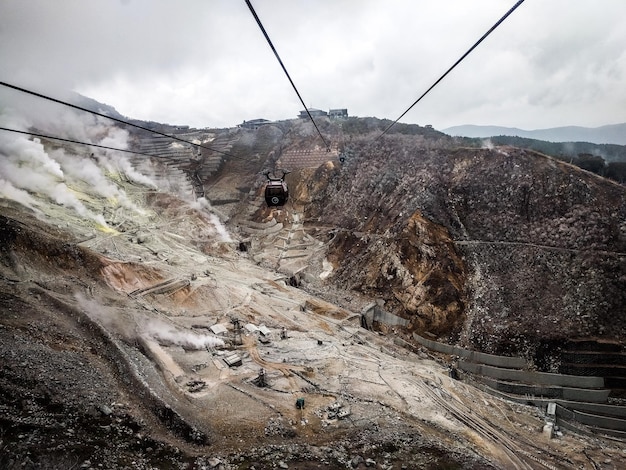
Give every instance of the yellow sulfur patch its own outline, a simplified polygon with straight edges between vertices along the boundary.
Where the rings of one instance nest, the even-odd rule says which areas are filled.
[[[105,225],[99,224],[97,222],[96,227],[96,228],[102,232],[112,234],[117,234],[121,233],[116,230],[112,228]]]

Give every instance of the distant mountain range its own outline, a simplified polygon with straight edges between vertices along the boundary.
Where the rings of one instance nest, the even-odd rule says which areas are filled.
[[[515,128],[492,126],[467,125],[455,126],[443,130],[441,131],[452,136],[458,136],[476,138],[484,138],[496,136],[515,136],[552,142],[588,142],[598,144],[607,144],[626,145],[626,122],[621,124],[607,125],[595,128],[572,126],[533,130],[526,130]]]

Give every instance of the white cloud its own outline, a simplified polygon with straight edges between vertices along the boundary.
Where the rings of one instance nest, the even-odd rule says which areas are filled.
[[[163,0],[131,0],[102,2],[32,0],[0,3],[0,61],[5,67],[4,80],[40,91],[70,88],[116,107],[122,113],[130,117],[197,126],[230,126],[252,118],[283,119],[294,118],[302,107],[243,1],[221,0],[187,0],[174,3]],[[549,2],[524,2],[501,26],[402,120],[406,122],[429,123],[441,128],[465,123],[501,125],[534,128],[575,124],[592,126],[625,121],[626,90],[623,86],[626,64],[624,53],[626,5],[622,0],[576,0],[553,0]],[[422,0],[347,0],[320,2],[301,0],[256,0],[252,2],[307,104],[319,108],[346,107],[351,114],[395,119],[515,3],[511,0]]]

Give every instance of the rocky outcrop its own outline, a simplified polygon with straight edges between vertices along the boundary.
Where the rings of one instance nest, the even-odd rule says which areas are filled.
[[[333,263],[335,270],[333,281],[372,297],[383,299],[387,308],[409,320],[409,329],[439,334],[458,333],[463,323],[464,302],[465,267],[445,229],[425,219],[420,213],[416,212],[407,221],[406,227],[397,235],[390,233],[377,234],[373,233],[341,231],[337,233],[329,247],[329,260]]]
[[[394,135],[375,143],[368,141],[352,142],[353,157],[332,177],[325,177],[315,191],[309,190],[311,202],[306,208],[307,219],[341,228],[330,246],[329,257],[336,269],[327,282],[384,299],[388,309],[409,319],[412,330],[433,334],[485,352],[503,354],[521,354],[537,362],[545,361],[544,352],[566,338],[594,338],[621,342],[626,338],[626,319],[620,314],[626,304],[626,188],[560,161],[529,151],[512,148],[481,149],[452,147],[452,142],[428,145],[410,137]]]

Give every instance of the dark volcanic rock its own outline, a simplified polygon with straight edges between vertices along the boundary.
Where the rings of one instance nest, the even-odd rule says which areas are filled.
[[[572,338],[588,338],[620,342],[626,337],[626,319],[621,313],[626,303],[626,188],[573,166],[538,153],[512,148],[480,149],[451,147],[449,143],[428,146],[410,137],[394,135],[374,143],[370,141],[352,142],[353,156],[333,178],[322,178],[309,189],[312,203],[306,207],[307,218],[345,229],[331,246],[329,257],[337,269],[329,282],[385,299],[390,310],[411,320],[411,326],[489,353],[523,354],[532,359],[540,344]]]

